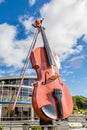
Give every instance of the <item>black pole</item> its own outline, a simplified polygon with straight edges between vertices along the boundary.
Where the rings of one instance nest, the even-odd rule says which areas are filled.
[[[53,123],[52,121],[45,121],[40,118],[40,125],[42,125],[42,130],[44,130],[45,125],[46,125],[48,129],[49,130],[53,130],[53,125],[52,127]],[[47,126],[47,125],[48,125],[49,126]]]

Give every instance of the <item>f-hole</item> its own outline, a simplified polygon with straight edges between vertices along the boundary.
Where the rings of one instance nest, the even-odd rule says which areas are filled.
[[[49,72],[47,70],[45,73],[45,79],[42,83],[44,86],[47,82],[47,74],[49,74]]]

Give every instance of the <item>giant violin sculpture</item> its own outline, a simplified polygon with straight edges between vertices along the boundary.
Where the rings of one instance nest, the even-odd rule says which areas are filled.
[[[51,120],[58,120],[63,119],[69,117],[72,113],[73,108],[72,97],[70,94],[70,93],[66,86],[61,80],[59,74],[59,69],[57,65],[57,54],[52,51],[51,50],[49,45],[47,39],[44,29],[44,27],[42,27],[42,21],[40,20],[36,20],[34,26],[35,27],[37,28],[39,32],[41,32],[42,37],[44,45],[44,47],[39,47],[32,51],[30,58],[30,60],[32,64],[32,66],[35,70],[37,74],[38,81],[35,84],[34,82],[34,87],[32,97],[32,103],[34,110],[38,116],[42,119],[46,121]]]

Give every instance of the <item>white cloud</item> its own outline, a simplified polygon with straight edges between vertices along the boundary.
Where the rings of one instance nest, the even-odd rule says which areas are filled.
[[[87,34],[86,34],[83,39],[87,44]]]
[[[85,77],[84,78],[87,82],[87,77]]]
[[[0,27],[0,62],[1,66],[3,64],[9,66],[11,66],[20,67],[18,68],[22,67],[22,62],[24,58],[25,60],[29,47],[27,46],[30,46],[32,39],[31,37],[28,37],[24,40],[16,40],[15,37],[17,34],[17,30],[15,26],[7,25],[9,24],[3,23],[5,24],[1,24]]]
[[[41,15],[41,17],[44,17],[45,19],[43,24],[44,24],[46,28],[46,32],[49,40],[50,46],[60,55],[61,59],[65,59],[69,54],[75,53],[79,52],[78,53],[82,50],[82,46],[77,46],[75,50],[71,48],[76,45],[77,41],[77,39],[81,37],[83,34],[87,36],[87,10],[87,0],[68,0],[70,1],[62,0],[51,0],[51,2],[46,4],[42,7],[40,11]]]
[[[32,24],[34,22],[34,18],[32,17],[27,16],[29,15],[23,15],[25,16],[20,16],[19,18],[19,22],[23,24],[25,28],[26,32],[27,35],[30,31],[34,30],[33,29]]]
[[[81,45],[78,45],[77,47],[77,39],[81,37],[84,33],[86,40],[87,34],[87,1],[85,0],[68,0],[70,1],[62,0],[51,0],[51,2],[46,4],[42,7],[40,11],[41,17],[45,18],[43,24],[46,28],[46,32],[49,43],[52,49],[57,53],[58,53],[61,59],[61,60],[65,59],[68,55],[78,53],[80,53],[83,48]],[[32,41],[32,37],[30,36],[23,40],[18,40],[15,38],[18,32],[17,33],[17,28],[14,26],[9,25],[5,23],[0,25],[0,64],[5,64],[8,66],[12,66],[21,67],[22,65],[22,60],[25,59],[28,50]],[[34,20],[34,18],[26,15],[24,16],[19,18],[19,22],[23,24],[25,27],[26,32],[27,34],[35,29],[31,27]],[[38,38],[38,43],[39,45],[42,43],[42,39],[40,38]],[[33,4],[36,1],[32,1]],[[74,47],[75,49],[72,48]]]
[[[70,71],[64,70],[63,69],[62,74],[69,76],[67,75],[73,74],[73,71]]]
[[[17,68],[11,67],[13,68],[8,67],[8,68],[5,69],[7,70],[2,69],[4,70],[0,70],[0,77],[2,77],[6,75],[6,74],[10,76],[17,75],[19,76],[20,74],[20,72],[16,72],[17,70]]]
[[[0,77],[2,77],[5,72],[4,70],[0,70]]]
[[[79,68],[82,62],[85,57],[84,55],[80,56],[77,56],[73,58],[70,59],[69,62],[71,69],[72,67],[75,68]]]
[[[26,75],[36,75],[36,73],[34,69],[27,69]]]
[[[73,54],[79,53],[82,51],[83,47],[82,45],[77,45],[77,39],[81,37],[84,33],[85,37],[84,41],[85,40],[87,36],[87,17],[87,10],[86,12],[87,6],[87,1],[85,0],[68,0],[70,1],[62,0],[51,0],[51,2],[44,4],[42,8],[40,10],[41,17],[45,19],[43,23],[43,24],[46,28],[46,32],[49,43],[52,49],[59,55],[61,60],[62,60],[66,59],[68,55]],[[20,17],[19,20],[25,27],[26,31],[26,33],[28,33],[32,30],[33,30],[32,26],[31,26],[34,20],[34,18],[33,17],[25,16],[24,17]],[[39,36],[38,40],[38,44],[41,45],[42,41],[42,40]]]
[[[34,5],[36,0],[29,0],[29,2],[30,6]]]
[[[2,3],[6,0],[0,0],[0,3]]]

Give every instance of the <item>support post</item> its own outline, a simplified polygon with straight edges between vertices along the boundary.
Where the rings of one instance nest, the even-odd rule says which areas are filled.
[[[42,128],[42,130],[53,130],[53,125],[52,127],[53,123],[52,121],[45,121],[40,118],[40,125],[44,126]],[[46,126],[47,126],[47,127],[46,128]]]

